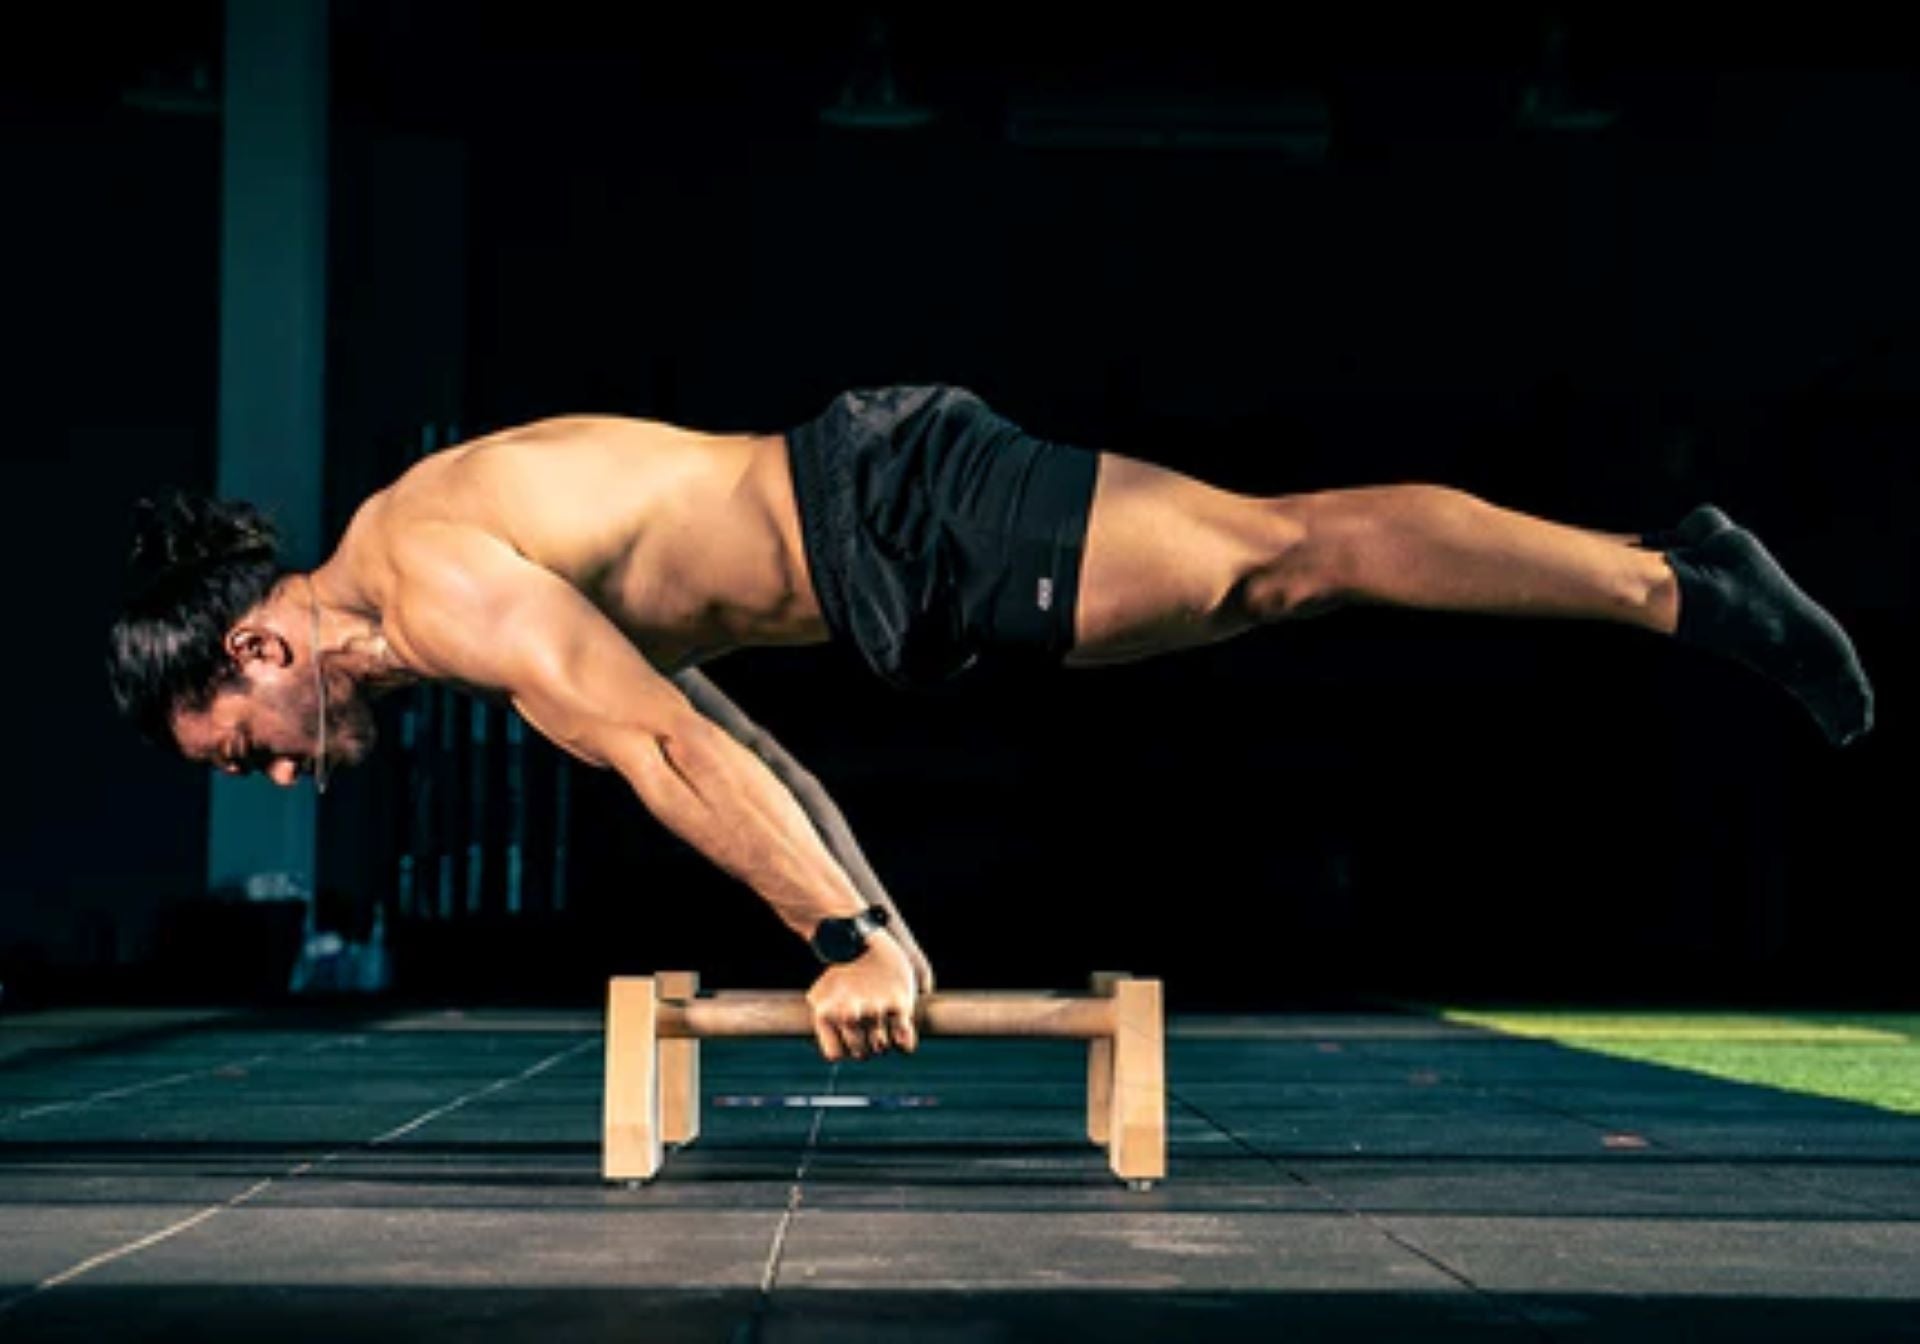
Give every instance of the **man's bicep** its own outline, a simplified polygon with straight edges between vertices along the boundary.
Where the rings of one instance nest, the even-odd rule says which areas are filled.
[[[569,583],[482,532],[439,539],[408,567],[395,614],[404,643],[429,674],[504,694],[534,728],[563,749],[595,765],[615,765],[617,754],[635,739],[668,737],[694,712],[681,692],[654,668],[615,625]]]

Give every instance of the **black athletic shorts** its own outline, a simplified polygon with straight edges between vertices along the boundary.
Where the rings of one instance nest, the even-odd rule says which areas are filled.
[[[1081,560],[1097,465],[1097,453],[1033,438],[963,388],[920,386],[844,392],[820,416],[788,433],[790,456],[808,562],[826,623],[836,638],[849,642],[880,677],[905,689],[938,685],[976,669],[1055,665],[1072,647]]]

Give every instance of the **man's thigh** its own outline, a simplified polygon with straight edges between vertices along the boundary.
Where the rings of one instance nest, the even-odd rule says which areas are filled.
[[[1220,640],[1248,628],[1253,622],[1237,593],[1251,575],[1274,562],[1305,535],[1306,497],[1259,498],[1233,493],[1172,469],[1112,453],[1101,453],[1082,566],[1073,651],[1066,657],[1068,665],[1090,665],[1124,660]]]

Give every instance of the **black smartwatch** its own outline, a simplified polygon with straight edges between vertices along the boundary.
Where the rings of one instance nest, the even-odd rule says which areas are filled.
[[[820,921],[810,941],[815,954],[826,964],[841,964],[853,961],[863,953],[872,934],[890,923],[890,913],[885,907],[871,906],[854,916],[826,918]]]

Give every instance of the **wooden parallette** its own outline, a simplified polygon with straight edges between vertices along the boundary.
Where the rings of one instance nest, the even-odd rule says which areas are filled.
[[[814,1037],[812,1010],[800,992],[735,991],[701,995],[694,972],[668,972],[655,977],[618,977],[610,982],[606,1037],[603,1175],[608,1181],[647,1181],[659,1174],[666,1145],[684,1146],[697,1138],[700,1126],[699,1040],[713,1038]],[[1093,1142],[1107,1148],[1110,1167],[1134,1189],[1144,1189],[1165,1175],[1164,1013],[1161,981],[1108,972],[1094,975],[1090,992],[1082,994],[986,992],[939,993],[920,999],[914,1016],[921,1036],[1082,1039],[1089,1042],[1087,1133]]]

